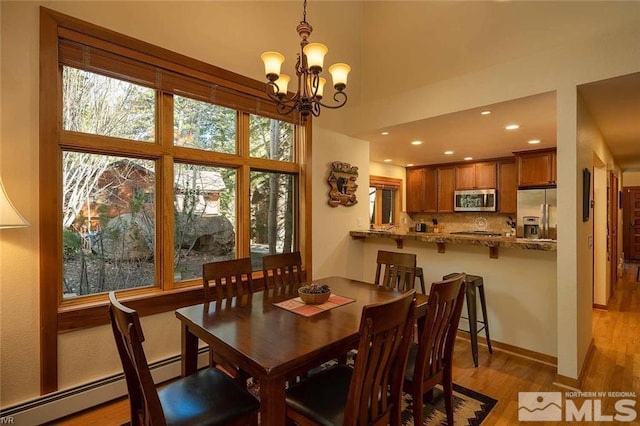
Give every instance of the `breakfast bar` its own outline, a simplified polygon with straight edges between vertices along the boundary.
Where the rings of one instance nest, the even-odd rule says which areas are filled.
[[[350,232],[352,239],[379,238],[394,240],[398,249],[402,249],[405,241],[415,241],[425,243],[435,243],[439,253],[445,253],[447,244],[456,244],[479,245],[489,248],[489,258],[498,258],[499,247],[508,248],[514,248],[528,250],[557,251],[557,244],[555,240],[543,239],[533,239],[509,237],[494,234],[472,233],[428,233],[406,232],[399,232],[368,230],[356,230]]]

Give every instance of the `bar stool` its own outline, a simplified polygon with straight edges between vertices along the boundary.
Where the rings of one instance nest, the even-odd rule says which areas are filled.
[[[415,272],[415,278],[420,280],[420,282],[422,293],[426,295],[424,276],[423,269],[422,267],[416,267]]]
[[[465,279],[466,287],[466,297],[468,317],[461,317],[469,320],[469,331],[461,330],[470,333],[473,359],[475,367],[478,367],[478,343],[477,334],[484,329],[485,333],[486,341],[489,353],[492,353],[486,307],[486,302],[483,283],[483,277],[474,275],[467,274]],[[478,321],[477,314],[477,309],[476,294],[479,294],[483,319]],[[457,272],[443,276],[443,281],[457,275]],[[478,329],[478,323],[483,325]]]

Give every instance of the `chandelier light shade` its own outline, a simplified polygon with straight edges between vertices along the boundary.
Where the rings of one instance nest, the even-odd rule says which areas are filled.
[[[347,85],[347,77],[352,68],[344,63],[337,63],[330,66],[328,70],[332,77],[333,86],[336,91],[333,96],[334,104],[322,103],[326,79],[319,76],[324,67],[324,58],[328,51],[327,47],[320,43],[310,43],[308,39],[312,31],[312,27],[306,20],[306,12],[307,0],[304,0],[303,9],[303,20],[297,25],[297,31],[301,39],[295,70],[298,81],[296,92],[289,96],[289,84],[292,77],[281,73],[282,64],[285,60],[284,55],[272,51],[264,52],[261,57],[265,67],[265,74],[268,81],[266,89],[267,95],[277,103],[277,111],[282,114],[288,114],[296,110],[299,114],[303,123],[309,115],[320,116],[321,107],[336,109],[345,105],[347,101],[347,95],[344,91]]]
[[[0,177],[0,229],[11,228],[25,227],[29,225],[28,223],[15,208],[7,195],[3,184]]]

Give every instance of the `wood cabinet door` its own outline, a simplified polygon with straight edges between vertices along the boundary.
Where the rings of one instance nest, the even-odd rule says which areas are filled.
[[[505,213],[516,213],[517,207],[517,181],[515,160],[511,161],[503,161],[498,164],[498,211]]]
[[[522,154],[518,154],[516,158],[518,171],[518,186],[552,186],[556,184],[555,179],[555,151],[545,151],[541,152]]]
[[[455,166],[455,189],[459,190],[476,189],[476,173],[475,164],[471,163],[472,164],[467,164]]]
[[[415,168],[413,169],[406,169],[406,209],[408,213],[419,212],[424,212],[425,180],[425,168]]]
[[[454,212],[454,200],[455,178],[455,167],[438,167],[438,193],[437,212]]]
[[[424,168],[424,212],[437,212],[438,191],[438,187],[437,170],[435,167]]]
[[[496,174],[496,162],[483,162],[481,163],[476,163],[475,166],[475,187],[479,189],[495,189],[497,181]]]

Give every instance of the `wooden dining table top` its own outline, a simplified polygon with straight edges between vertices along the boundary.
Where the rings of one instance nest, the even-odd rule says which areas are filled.
[[[273,303],[297,297],[297,293],[274,296],[268,291],[254,293],[220,303],[211,302],[177,309],[176,315],[183,325],[183,374],[191,374],[196,370],[197,342],[196,337],[206,342],[221,356],[259,380],[261,387],[261,402],[265,398],[278,405],[276,410],[262,408],[264,424],[275,424],[281,420],[284,407],[284,382],[286,377],[302,373],[357,347],[360,321],[363,306],[388,301],[400,295],[400,291],[383,289],[375,285],[341,277],[329,277],[312,281],[316,283],[329,285],[333,294],[355,300],[350,303],[306,317],[276,306]],[[427,295],[417,294],[417,316],[423,316],[426,311]],[[270,395],[262,386],[273,389]]]

